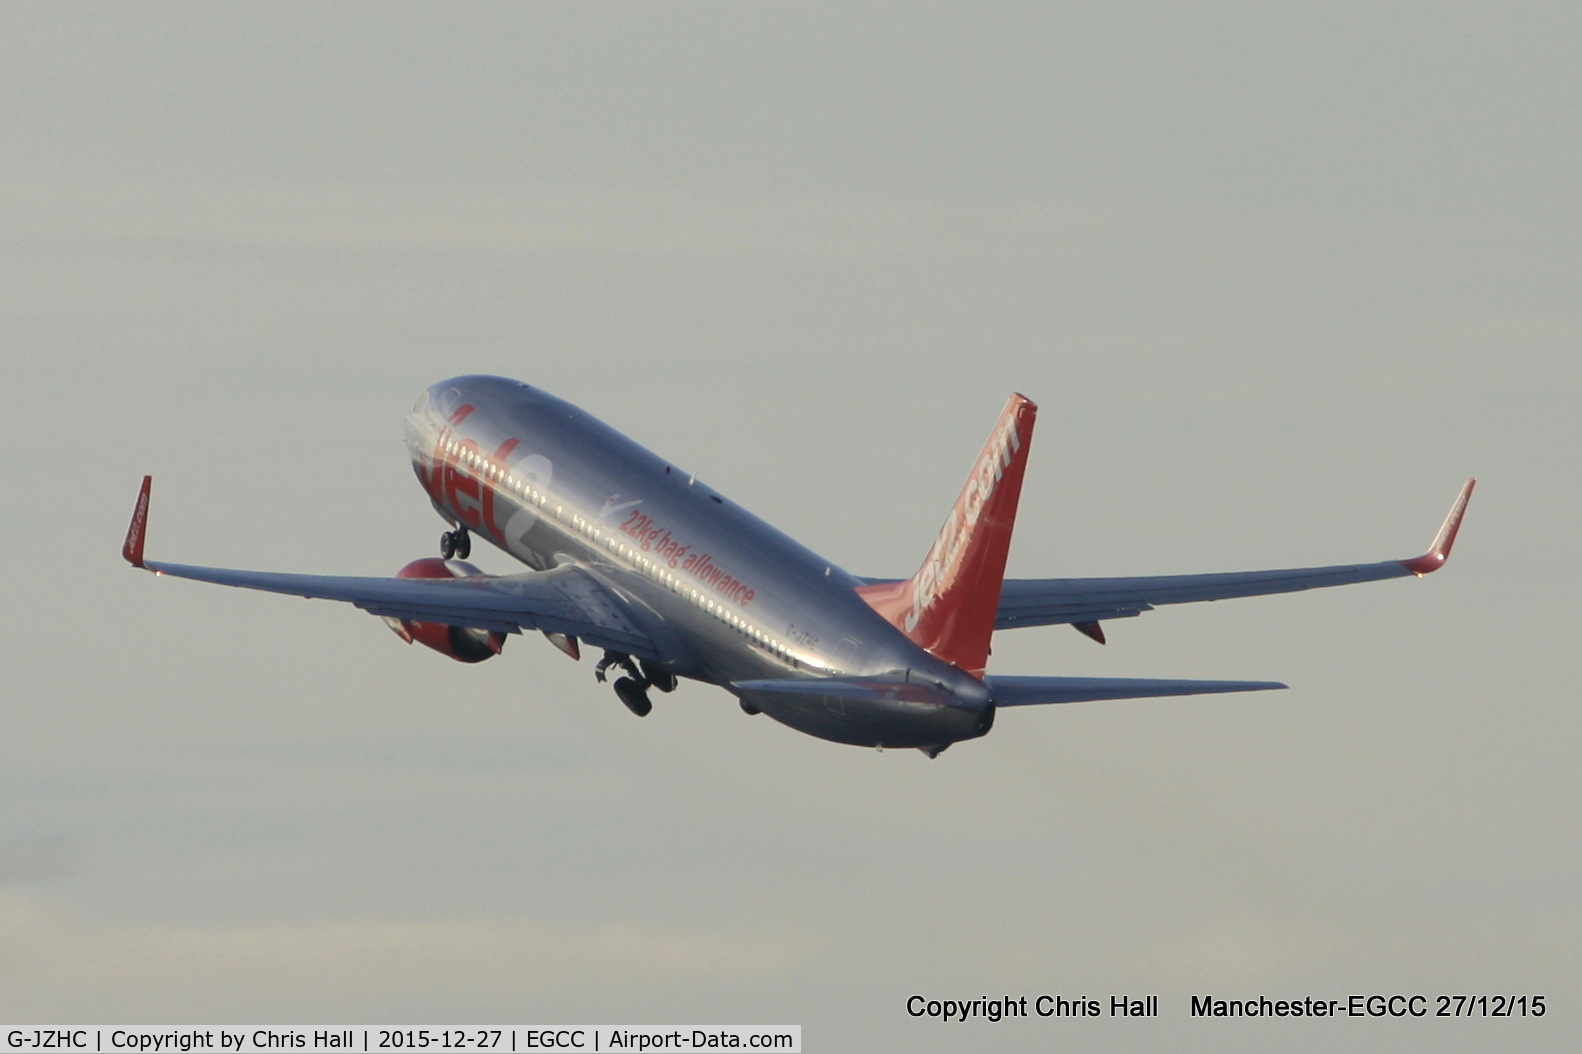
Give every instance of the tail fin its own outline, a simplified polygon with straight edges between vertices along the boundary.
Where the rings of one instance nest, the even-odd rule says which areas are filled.
[[[978,678],[984,675],[1037,407],[1017,393],[1010,398],[926,559],[911,580],[861,586],[857,591],[867,603],[921,647]]]

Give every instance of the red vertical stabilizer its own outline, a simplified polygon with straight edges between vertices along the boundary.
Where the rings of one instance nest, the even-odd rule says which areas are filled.
[[[926,559],[911,580],[858,587],[857,593],[871,606],[918,645],[978,678],[984,675],[1037,407],[1021,394],[1011,396]]]

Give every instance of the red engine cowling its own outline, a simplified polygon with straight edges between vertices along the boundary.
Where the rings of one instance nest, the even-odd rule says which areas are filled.
[[[437,623],[423,622],[386,617],[385,621],[395,633],[408,643],[417,642],[460,662],[477,663],[501,653],[505,639],[505,634],[478,628],[460,627]],[[424,558],[410,562],[396,574],[401,578],[464,578],[484,574],[480,569],[464,561]]]

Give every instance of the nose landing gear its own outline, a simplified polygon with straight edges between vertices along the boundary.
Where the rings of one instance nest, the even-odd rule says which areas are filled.
[[[442,558],[448,560],[454,557],[465,560],[470,556],[470,536],[466,526],[460,526],[456,530],[442,533],[440,541],[440,549]]]

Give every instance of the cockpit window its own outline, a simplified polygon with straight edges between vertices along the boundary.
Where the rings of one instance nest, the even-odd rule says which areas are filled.
[[[433,411],[442,418],[448,419],[462,403],[463,399],[462,394],[458,388],[450,387],[434,395],[431,406]]]

